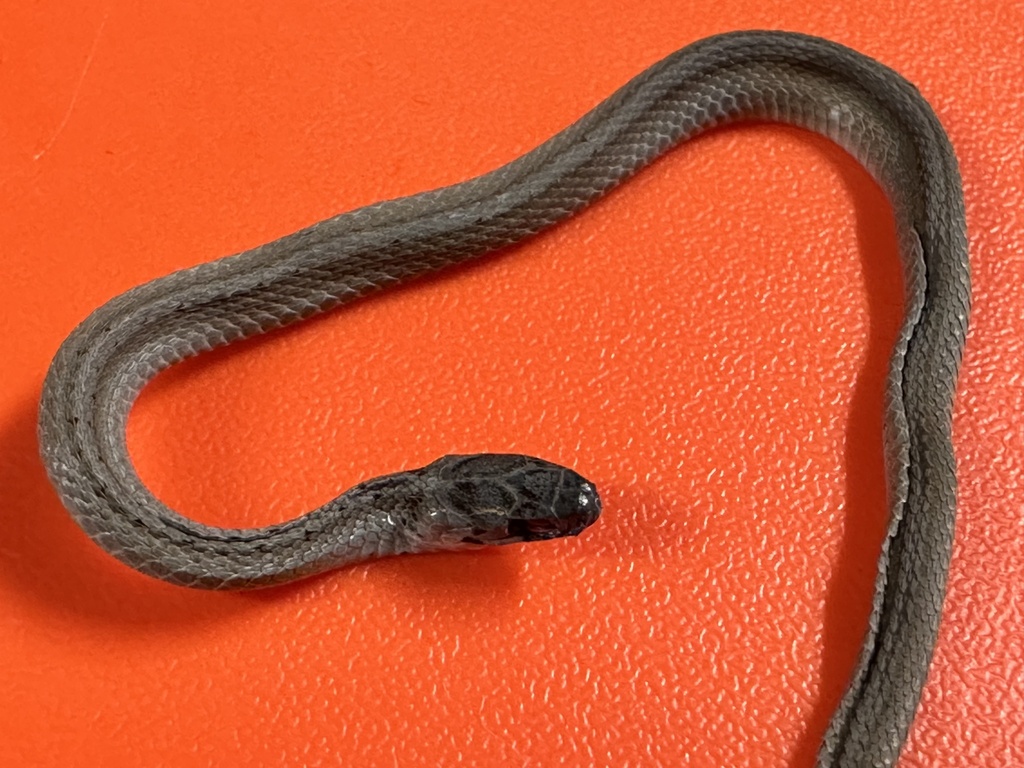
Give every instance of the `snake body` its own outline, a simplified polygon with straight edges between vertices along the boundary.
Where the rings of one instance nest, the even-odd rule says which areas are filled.
[[[970,294],[964,207],[957,162],[939,120],[917,90],[893,70],[838,44],[789,32],[740,32],[704,39],[655,64],[574,124],[536,149],[492,172],[456,185],[344,213],[255,249],[154,280],[113,299],[90,315],[59,348],[44,383],[39,419],[40,450],[51,481],[75,520],[102,548],[141,572],[183,586],[232,589],[270,585],[375,557],[428,550],[453,549],[577,534],[597,519],[601,503],[593,485],[573,471],[528,456],[488,455],[445,457],[425,468],[369,480],[296,520],[260,529],[222,529],[196,523],[167,508],[146,489],[130,462],[125,435],[128,412],[140,389],[161,370],[190,356],[301,320],[388,286],[502,248],[564,220],[679,143],[715,126],[746,121],[780,121],[826,135],[856,157],[883,187],[893,206],[905,288],[905,317],[892,355],[886,390],[884,435],[891,520],[880,556],[869,627],[852,681],[831,722],[819,755],[818,766],[888,765],[895,762],[907,734],[929,666],[944,597],[955,518],[956,476],[951,440],[951,410],[967,324]]]

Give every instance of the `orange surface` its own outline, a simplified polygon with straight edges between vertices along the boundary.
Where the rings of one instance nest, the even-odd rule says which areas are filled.
[[[4,505],[0,552],[0,762],[11,765],[737,765],[807,766],[857,652],[882,525],[881,391],[886,362],[900,312],[895,246],[888,204],[863,171],[828,143],[779,126],[720,131],[681,149],[572,222],[510,253],[165,374],[144,395],[131,423],[130,444],[144,478],[165,501],[206,522],[252,526],[289,518],[362,479],[455,452],[517,450],[572,464],[599,483],[606,505],[601,522],[580,539],[473,554],[396,559],[257,594],[206,594],[170,587],[133,573],[90,544],[60,507],[37,460],[34,423],[41,378],[60,340],[92,309],[116,293],[163,273],[255,245],[338,211],[463,179],[513,158],[563,127],[655,60],[708,33],[771,26],[822,34],[878,57],[914,80],[942,115],[962,162],[971,232],[976,304],[955,428],[963,491],[956,552],[941,642],[904,765],[1006,766],[1024,753],[1021,619],[1024,306],[1021,5],[985,0],[953,19],[935,3],[677,2],[507,2],[295,3],[7,3],[0,13],[0,361],[0,476]]]

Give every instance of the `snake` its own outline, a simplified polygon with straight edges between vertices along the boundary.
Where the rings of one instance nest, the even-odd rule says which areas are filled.
[[[721,34],[692,43],[650,67],[556,136],[496,170],[446,187],[345,212],[253,249],[163,276],[111,299],[80,323],[58,348],[43,382],[38,421],[39,450],[50,482],[78,525],[105,551],[144,574],[181,586],[210,589],[245,589],[271,586],[376,558],[407,553],[459,550],[576,536],[600,519],[602,504],[596,485],[574,470],[533,456],[493,453],[446,455],[428,465],[366,480],[305,515],[263,528],[216,528],[187,518],[164,505],[140,480],[129,455],[126,432],[129,411],[143,386],[162,370],[192,356],[291,324],[412,279],[510,246],[567,219],[674,147],[712,128],[729,124],[779,122],[824,135],[861,164],[885,193],[892,207],[902,273],[904,316],[893,347],[885,385],[883,430],[888,521],[877,564],[869,620],[856,666],[820,743],[818,767],[892,765],[898,759],[916,711],[934,651],[950,565],[956,510],[957,475],[952,440],[952,409],[968,324],[970,293],[967,230],[961,178],[952,145],[934,111],[914,86],[890,68],[841,44],[795,32],[746,31]]]

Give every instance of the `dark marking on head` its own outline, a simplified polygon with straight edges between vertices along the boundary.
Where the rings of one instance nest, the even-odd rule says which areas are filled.
[[[418,535],[424,549],[449,549],[544,540],[577,535],[597,520],[601,510],[601,501],[594,485],[574,471],[537,458],[510,454],[478,454],[469,456],[447,456],[416,472],[430,490],[432,503],[427,505]]]

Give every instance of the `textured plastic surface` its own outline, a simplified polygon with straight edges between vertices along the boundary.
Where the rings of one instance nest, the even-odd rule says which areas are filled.
[[[1021,603],[1024,334],[1024,190],[1021,9],[982,1],[955,23],[928,4],[720,3],[487,3],[403,2],[378,11],[362,3],[199,4],[160,10],[117,1],[0,8],[0,361],[0,484],[5,502],[0,557],[0,734],[5,761],[36,765],[696,765],[808,765],[857,652],[884,514],[880,427],[882,378],[901,309],[891,216],[884,197],[854,162],[823,140],[769,126],[720,131],[685,146],[567,225],[509,253],[171,371],[143,393],[129,438],[142,475],[163,500],[206,522],[250,526],[288,518],[362,479],[457,451],[515,450],[571,464],[600,484],[606,513],[581,539],[467,555],[396,559],[253,595],[202,594],[166,586],[128,571],[88,542],[58,505],[35,455],[35,404],[47,361],[70,328],[109,296],[162,273],[252,246],[338,211],[483,173],[547,138],[648,65],[691,40],[731,28],[780,27],[829,36],[889,63],[919,85],[949,129],[965,174],[976,304],[955,426],[962,487],[958,542],[938,654],[903,765],[1004,765],[1024,752]]]

